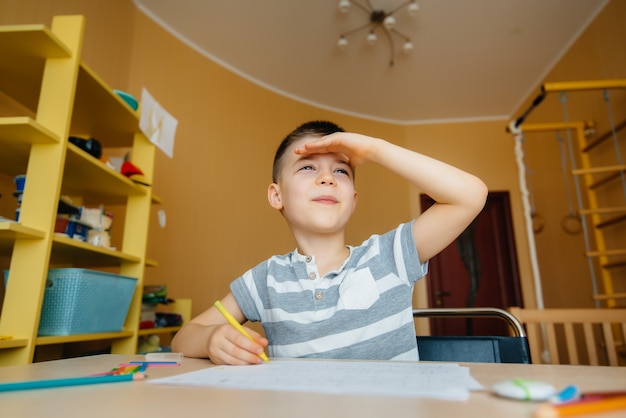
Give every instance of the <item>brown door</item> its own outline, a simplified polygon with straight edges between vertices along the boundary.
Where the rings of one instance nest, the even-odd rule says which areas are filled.
[[[505,309],[510,306],[522,306],[517,259],[511,218],[509,192],[490,192],[485,207],[476,219],[458,239],[430,260],[428,277],[429,299],[429,307],[495,307]],[[473,319],[431,319],[431,335],[509,335],[508,325],[500,319],[483,318]],[[423,211],[434,203],[427,195],[421,195],[421,206]]]

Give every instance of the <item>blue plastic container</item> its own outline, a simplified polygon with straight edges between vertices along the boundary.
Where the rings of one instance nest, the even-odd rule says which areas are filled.
[[[65,335],[121,331],[123,327],[132,299],[135,290],[137,279],[105,272],[76,268],[49,269],[40,318],[38,335],[43,336]],[[5,270],[5,283],[9,272]]]

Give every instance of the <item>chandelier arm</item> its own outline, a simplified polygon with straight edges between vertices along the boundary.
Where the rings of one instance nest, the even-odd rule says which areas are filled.
[[[393,14],[400,9],[410,4],[410,3],[415,0],[409,0],[401,4],[395,8],[393,9],[388,13],[387,14],[388,16]]]
[[[406,35],[395,28],[392,28],[388,30],[391,32],[392,32],[401,37],[404,38],[405,41],[411,41],[411,39]]]
[[[369,16],[371,13],[371,12],[373,9],[370,4],[369,1],[367,3],[370,8],[369,8],[357,1],[353,0],[351,3],[355,5]]]
[[[374,26],[375,25],[371,22],[367,22],[366,24],[360,26],[348,31],[341,34],[340,33],[340,37],[345,37],[352,34],[353,33],[357,32],[366,28]]]
[[[387,39],[390,46],[390,57],[389,64],[390,66],[394,66],[395,47],[394,46],[393,40],[391,36],[391,32],[390,31],[386,29],[382,31],[386,34]]]

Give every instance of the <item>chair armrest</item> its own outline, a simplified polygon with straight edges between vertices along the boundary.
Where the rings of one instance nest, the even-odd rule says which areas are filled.
[[[526,337],[524,328],[520,321],[512,314],[504,310],[498,308],[480,307],[478,308],[437,308],[413,309],[413,316],[416,317],[495,317],[506,321],[513,330],[514,334],[519,337]]]

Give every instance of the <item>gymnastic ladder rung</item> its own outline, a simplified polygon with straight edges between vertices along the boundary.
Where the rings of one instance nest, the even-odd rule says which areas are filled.
[[[595,300],[599,300],[620,299],[626,299],[626,293],[614,293],[609,295],[605,294],[597,294],[593,296],[594,301]]]
[[[615,165],[613,166],[609,166],[589,168],[575,169],[572,170],[572,175],[576,175],[595,174],[621,172],[626,171],[626,165]]]
[[[612,250],[603,250],[589,251],[584,254],[588,257],[605,257],[613,256],[626,255],[626,249],[614,249]]]
[[[626,206],[622,206],[618,207],[611,207],[582,209],[578,212],[582,215],[603,214],[617,213],[622,212],[626,212]]]

